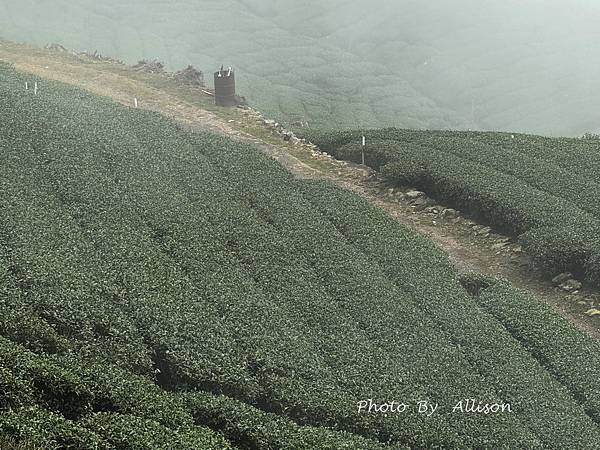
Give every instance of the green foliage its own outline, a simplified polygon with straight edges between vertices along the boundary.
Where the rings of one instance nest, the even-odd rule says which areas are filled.
[[[484,287],[474,297],[479,304],[496,317],[523,346],[534,355],[547,370],[561,382],[582,405],[595,423],[600,423],[600,390],[597,382],[600,365],[594,355],[600,354],[600,344],[595,340],[585,338],[571,323],[559,316],[547,305],[540,303],[523,292],[517,290],[504,281],[492,281],[487,279]],[[471,281],[474,277],[468,277]]]
[[[113,448],[140,449],[162,449],[166,450],[174,448],[189,449],[226,450],[231,448],[230,444],[224,439],[220,438],[209,430],[203,430],[197,427],[193,429],[184,429],[172,430],[151,419],[144,419],[136,416],[102,412],[94,414],[83,419],[82,422],[87,428],[96,430]]]
[[[481,290],[495,282],[486,277],[471,277],[458,280],[444,269],[444,262],[434,257],[437,253],[424,251],[419,242],[402,236],[405,232],[393,225],[394,221],[381,212],[351,218],[351,223],[344,211],[358,209],[364,201],[347,194],[344,201],[333,195],[332,189],[318,183],[311,187],[316,204],[345,235],[349,241],[373,256],[386,276],[405,292],[420,292],[412,300],[420,312],[428,318],[442,340],[446,338],[458,348],[464,360],[483,379],[489,378],[494,387],[501,390],[506,398],[519,398],[519,419],[540,431],[538,435],[544,446],[554,446],[558,440],[571,441],[576,438],[574,434],[564,435],[549,427],[544,417],[554,414],[555,402],[545,389],[537,389],[536,384],[542,379],[553,384],[560,380],[562,396],[566,398],[575,398],[573,392],[566,388],[569,369],[561,365],[561,369],[555,370],[545,366],[545,354],[532,352],[516,338],[502,320],[496,321],[491,318],[486,308],[478,306],[456,289],[461,280],[466,287],[478,286]],[[570,327],[562,329],[555,329],[554,339],[560,339],[563,331],[571,333],[586,349],[581,352],[595,361],[583,367],[590,367],[589,379],[597,378],[600,372],[597,366],[598,352],[587,352],[597,345],[593,339]],[[577,411],[585,411],[588,421],[595,422],[597,417],[588,410],[586,404],[578,397]],[[521,394],[526,386],[536,391],[530,400],[525,399]],[[595,389],[590,382],[584,389],[590,399],[595,398]],[[540,321],[526,311],[522,316],[523,323]],[[549,313],[544,319],[550,323],[563,320],[554,313]],[[408,253],[420,256],[417,258],[405,258]],[[527,444],[534,447],[540,443],[532,442]],[[457,374],[445,374],[454,379]],[[386,311],[394,311],[389,304]],[[528,365],[532,357],[536,363]],[[565,413],[564,420],[573,413]],[[584,365],[583,358],[577,364]],[[512,367],[508,372],[503,367]],[[388,242],[396,242],[393,247]],[[489,297],[493,303],[495,297]],[[528,414],[535,409],[536,413]],[[513,425],[513,431],[518,429]]]
[[[2,397],[0,397],[0,410],[3,410],[18,406],[23,403],[32,403],[34,395],[32,387],[22,379],[14,375],[11,370],[5,367],[0,367],[0,392],[2,392]]]
[[[17,441],[12,438],[5,437],[0,434],[0,447],[4,450],[44,450],[43,447],[35,445],[28,441]]]
[[[67,419],[60,415],[35,406],[24,406],[0,413],[0,433],[15,437],[22,442],[26,441],[34,445],[38,445],[48,450],[68,449],[72,450],[103,449],[110,449],[111,447],[95,433],[74,422]]]
[[[299,426],[293,422],[278,415],[262,411],[243,403],[224,396],[216,396],[201,392],[189,392],[184,397],[196,420],[222,432],[230,441],[241,448],[272,449],[302,449],[309,450],[314,448],[335,450],[340,449],[368,449],[390,448],[376,442],[343,432],[337,432],[319,427]]]
[[[49,357],[32,353],[0,336],[0,431],[21,439],[25,439],[54,448],[151,448],[228,448],[227,442],[206,428],[194,426],[192,418],[181,402],[163,391],[146,379],[118,369],[107,364],[101,365],[72,356]]]
[[[21,389],[6,392],[9,405],[14,404],[33,403],[39,404],[52,411],[60,411],[62,415],[70,419],[75,419],[85,413],[91,400],[91,392],[72,371],[63,368],[52,362],[26,351],[20,346],[0,336],[0,353],[2,357],[1,366],[13,380],[12,384],[18,383],[22,385]],[[19,399],[18,403],[10,400],[16,394],[25,397]]]
[[[191,134],[158,114],[124,108],[76,89],[46,80],[37,96],[23,90],[24,76],[1,66],[0,151],[0,287],[7,295],[6,311],[16,310],[13,319],[24,322],[22,330],[4,322],[0,331],[0,433],[52,447],[103,448],[119,446],[195,448],[242,445],[245,437],[257,446],[320,448],[386,446],[427,448],[594,448],[600,440],[600,430],[585,408],[585,399],[571,395],[567,370],[547,367],[463,289],[448,258],[430,241],[405,228],[361,198],[324,183],[299,181],[255,148],[212,134]],[[358,413],[357,402],[368,399],[414,403],[426,399],[440,404],[440,411],[429,418],[415,412],[391,415]],[[452,413],[456,401],[475,397],[487,402],[504,401],[513,404],[518,413],[491,415]],[[586,349],[588,337],[580,336],[580,345]]]
[[[470,272],[471,273],[461,274],[459,280],[464,289],[472,296],[477,296],[484,290],[497,283],[496,279],[492,277],[478,273]]]
[[[394,129],[308,134],[323,150],[343,159],[358,161],[361,153],[360,136],[364,134],[368,139],[365,162],[380,171],[389,181],[422,189],[438,200],[470,214],[502,231],[519,238],[523,246],[549,275],[570,271],[596,285],[600,276],[596,262],[600,254],[600,211],[597,200],[600,196],[600,184],[596,181],[600,171],[597,155],[600,148],[595,141],[587,139],[556,139],[522,135],[510,135],[498,133],[424,132]]]

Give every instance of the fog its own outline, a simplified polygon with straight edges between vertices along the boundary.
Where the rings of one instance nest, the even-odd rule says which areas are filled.
[[[246,96],[250,103],[281,122],[308,121],[314,127],[339,128],[393,126],[422,128],[506,130],[551,135],[575,135],[600,131],[600,108],[597,101],[600,90],[600,1],[583,0],[353,0],[178,0],[82,1],[0,0],[0,37],[42,46],[55,42],[76,50],[92,50],[133,63],[140,59],[158,58],[172,70],[191,64],[208,73],[222,64],[235,67],[239,93]]]

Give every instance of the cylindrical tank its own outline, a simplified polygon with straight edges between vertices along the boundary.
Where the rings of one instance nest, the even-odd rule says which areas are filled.
[[[216,71],[214,75],[215,97],[215,102],[217,106],[231,107],[237,105],[235,93],[235,78],[233,70],[229,69]]]

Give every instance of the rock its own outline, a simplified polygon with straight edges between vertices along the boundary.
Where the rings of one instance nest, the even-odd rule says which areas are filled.
[[[263,120],[263,123],[268,126],[274,126],[276,124],[275,120],[268,119],[264,119],[266,120]]]
[[[567,281],[573,278],[573,274],[566,272],[567,273],[562,273],[556,276],[552,279],[552,282],[554,286],[558,286]]]
[[[508,244],[505,242],[499,242],[493,245],[492,244],[492,249],[495,250],[501,250],[507,247]]]
[[[426,195],[425,193],[417,190],[412,190],[405,193],[405,196],[410,199],[416,199],[421,197],[425,197]]]
[[[572,292],[580,290],[582,288],[582,284],[578,281],[573,279],[569,279],[559,285],[559,288],[567,292]]]
[[[600,310],[596,309],[597,308],[592,308],[592,309],[587,310],[585,314],[591,317],[598,316],[600,316]]]
[[[419,197],[417,198],[413,198],[410,203],[412,203],[410,204],[417,207],[421,206],[423,207],[427,205],[427,199],[423,197]]]
[[[486,235],[486,236],[490,234],[492,230],[491,229],[490,227],[481,227],[478,232],[477,234],[480,235]]]
[[[435,207],[433,206],[429,206],[424,209],[425,212],[432,214],[438,214],[439,210]]]
[[[289,140],[290,143],[294,145],[301,143],[300,139],[295,136],[292,136]]]
[[[471,225],[472,231],[475,236],[484,237],[489,237],[491,232],[491,228],[489,227],[477,224],[473,224],[475,225]]]
[[[451,208],[447,208],[442,211],[441,216],[448,219],[457,217],[459,212]]]

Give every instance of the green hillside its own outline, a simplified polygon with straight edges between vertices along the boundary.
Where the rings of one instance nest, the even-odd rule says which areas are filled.
[[[70,48],[92,50],[134,62],[142,57],[162,59],[173,70],[191,63],[209,71],[223,64],[236,67],[239,91],[264,113],[280,121],[308,120],[313,127],[352,128],[395,126],[404,128],[500,130],[574,136],[600,131],[600,113],[596,105],[599,89],[600,53],[597,49],[599,8],[592,1],[576,0],[572,2],[525,0],[494,1],[464,0],[449,2],[406,0],[337,0],[300,2],[289,0],[126,1],[78,1],[0,0],[0,36],[41,45],[56,41]]]
[[[458,276],[444,253],[361,198],[322,182],[299,181],[255,148],[210,134],[191,134],[158,114],[128,108],[65,85],[46,81],[36,97],[23,83],[36,81],[3,65],[0,69],[0,321],[0,435],[53,448],[407,448],[599,448],[600,397],[597,386],[600,369],[600,345],[544,306],[500,281]],[[470,398],[486,403],[510,403],[513,413],[485,414],[452,412],[457,403]],[[381,403],[395,401],[412,405],[405,414],[361,413],[357,406],[368,399]],[[414,409],[421,399],[440,405],[429,418]]]
[[[600,285],[600,212],[598,200],[600,196],[600,164],[598,158],[600,151],[600,139],[592,136],[585,139],[550,138],[528,135],[516,135],[497,133],[418,131],[394,129],[383,129],[313,134],[309,137],[324,150],[340,158],[360,162],[362,158],[361,136],[366,135],[368,142],[365,151],[365,163],[380,171],[391,182],[420,188],[444,203],[471,214],[507,234],[518,237],[524,247],[551,276],[568,270],[595,285]]]

